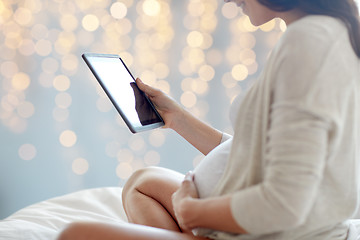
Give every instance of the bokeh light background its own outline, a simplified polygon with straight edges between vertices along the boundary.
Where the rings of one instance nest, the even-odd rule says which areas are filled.
[[[233,98],[243,91],[258,75],[272,47],[285,29],[283,21],[275,20],[258,28],[251,25],[248,18],[232,3],[225,4],[218,0],[118,0],[0,0],[0,196],[0,218],[4,218],[20,208],[39,201],[86,188],[109,186],[123,186],[129,176],[137,169],[149,166],[167,167],[184,173],[196,166],[203,156],[171,130],[160,129],[132,135],[82,60],[80,55],[85,52],[111,53],[120,54],[135,76],[141,77],[144,82],[161,89],[170,95],[195,115],[223,131],[231,133],[228,111]]]

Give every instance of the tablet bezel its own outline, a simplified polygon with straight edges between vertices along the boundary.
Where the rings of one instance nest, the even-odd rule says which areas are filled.
[[[151,101],[150,100],[143,92],[139,89],[143,94],[145,98],[149,103],[151,107],[160,120],[160,122],[152,123],[146,125],[138,126],[134,126],[129,120],[126,115],[123,111],[118,105],[107,89],[105,85],[102,80],[93,67],[90,60],[87,58],[94,58],[92,57],[101,58],[115,58],[120,60],[120,61],[126,69],[136,85],[135,79],[124,62],[119,55],[115,54],[111,54],[89,53],[83,53],[82,57],[87,65],[106,94],[111,101],[114,106],[132,133],[136,133],[145,131],[161,127],[165,125],[163,120]]]

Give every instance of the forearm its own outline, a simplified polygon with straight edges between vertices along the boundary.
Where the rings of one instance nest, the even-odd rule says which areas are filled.
[[[191,144],[205,155],[218,145],[220,144],[222,137],[222,133],[207,124],[196,118],[190,113],[183,108],[176,102],[168,96],[159,90],[151,87],[145,84],[139,79],[137,79],[136,82],[139,88],[144,91],[153,103],[165,122],[165,127],[170,128],[174,130],[183,137]]]
[[[174,124],[173,130],[174,130],[196,148],[205,155],[206,155],[215,147],[220,144],[222,137],[222,132],[221,132],[214,128],[197,118],[187,111],[183,109],[179,115],[176,124]]]
[[[188,198],[184,203],[184,208],[183,216],[189,229],[198,228],[207,228],[222,231],[240,234],[247,234],[246,230],[237,224],[235,220],[232,215],[230,206],[231,198],[228,194],[227,195],[214,198],[200,199]]]

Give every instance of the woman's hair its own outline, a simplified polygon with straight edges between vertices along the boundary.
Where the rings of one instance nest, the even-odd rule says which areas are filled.
[[[360,30],[359,11],[357,6],[354,0],[256,0],[261,4],[275,11],[287,11],[296,8],[308,14],[325,15],[335,17],[341,19],[345,24],[348,30],[352,46],[357,56],[360,58]]]

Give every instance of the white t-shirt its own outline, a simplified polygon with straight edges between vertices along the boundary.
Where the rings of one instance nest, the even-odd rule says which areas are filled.
[[[198,165],[194,170],[194,181],[200,198],[206,198],[210,196],[215,187],[222,175],[224,171],[229,155],[232,144],[232,138],[226,140],[219,145],[210,152],[205,157]]]
[[[204,157],[194,170],[194,181],[200,198],[206,198],[210,196],[215,187],[222,175],[225,169],[229,156],[232,144],[232,136],[225,133],[223,133],[222,139],[220,144]],[[244,93],[237,96],[231,105],[230,110],[229,117],[233,127],[234,125],[237,114],[238,109],[242,99],[244,97]]]

